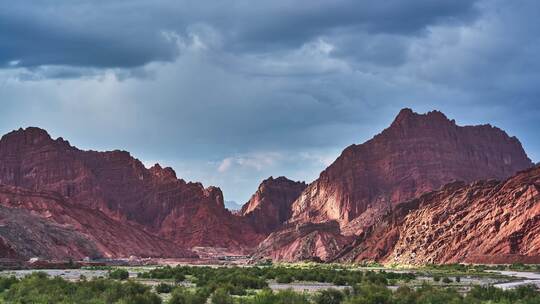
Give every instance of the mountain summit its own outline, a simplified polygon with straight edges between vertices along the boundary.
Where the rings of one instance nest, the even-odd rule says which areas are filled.
[[[503,131],[490,125],[468,126],[459,126],[439,111],[418,114],[409,109],[403,109],[398,114],[391,126],[363,144],[348,146],[333,163],[320,174],[319,178],[309,185],[292,205],[292,214],[289,224],[294,223],[295,230],[288,234],[282,231],[273,235],[279,238],[294,239],[294,242],[283,242],[283,240],[265,240],[266,244],[283,244],[278,248],[266,248],[260,254],[287,259],[291,257],[287,252],[291,253],[304,245],[298,244],[298,238],[305,237],[296,233],[301,225],[321,224],[331,222],[337,222],[343,235],[350,236],[358,235],[378,221],[380,217],[397,204],[411,199],[454,181],[470,182],[485,179],[496,179],[501,180],[533,165],[517,139],[509,136]],[[317,252],[324,251],[319,248],[327,245],[323,242],[313,248],[312,254],[317,257]],[[314,232],[308,228],[312,236],[308,242],[312,242]],[[290,229],[290,225],[282,229]]]

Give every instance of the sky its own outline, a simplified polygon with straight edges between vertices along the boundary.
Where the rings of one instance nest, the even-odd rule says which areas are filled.
[[[295,180],[310,182],[350,144],[363,142],[388,126],[402,107],[408,107],[420,113],[438,109],[461,125],[490,123],[519,138],[530,158],[537,163],[540,157],[540,1],[532,0],[409,0],[256,1],[100,0],[11,1],[0,0],[0,134],[29,125],[44,128],[54,137],[63,137],[79,148],[98,150],[125,149],[148,166],[158,163],[173,167],[179,177],[221,187],[227,200],[245,203],[264,178],[283,175]]]

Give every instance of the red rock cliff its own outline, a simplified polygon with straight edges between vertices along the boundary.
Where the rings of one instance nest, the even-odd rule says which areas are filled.
[[[300,243],[304,247],[311,243],[309,239],[302,240],[302,234],[295,233],[291,227],[313,227],[312,223],[323,223],[335,220],[341,228],[331,232],[335,239],[342,239],[343,235],[349,237],[360,234],[366,229],[379,222],[387,211],[397,204],[438,188],[453,181],[462,181],[469,182],[482,179],[505,179],[518,171],[531,167],[532,163],[525,153],[519,141],[514,137],[510,137],[503,131],[490,125],[470,126],[459,126],[440,112],[434,111],[424,114],[418,114],[409,109],[402,109],[390,127],[363,144],[350,146],[344,150],[334,163],[321,173],[319,178],[306,188],[292,206],[293,213],[288,225],[269,236],[256,252],[255,256],[291,257]],[[317,252],[336,252],[335,243],[328,248],[317,248],[312,251],[312,256],[325,260],[329,259],[328,254],[321,255]],[[261,246],[264,244],[281,244],[278,246]],[[300,239],[291,240],[293,235],[297,235]],[[331,233],[325,230],[324,235]]]
[[[38,128],[27,128],[12,132],[2,137],[0,141],[0,184],[12,185],[33,191],[51,191],[56,192],[73,202],[102,212],[111,218],[127,223],[135,223],[151,233],[173,241],[183,247],[200,246],[213,246],[242,249],[256,245],[261,238],[244,220],[240,220],[224,208],[223,197],[220,188],[210,187],[205,189],[200,183],[193,183],[178,179],[171,168],[162,168],[158,165],[147,170],[142,163],[124,151],[99,152],[79,150],[61,138],[53,140],[46,131]],[[237,234],[240,229],[243,233]]]
[[[475,182],[471,184],[457,183],[450,184],[438,191],[426,194],[414,200],[397,205],[383,220],[366,231],[335,257],[339,261],[353,261],[374,260],[392,264],[457,263],[461,262],[476,263],[512,263],[516,262],[533,263],[540,263],[540,168],[534,168],[520,173],[504,182],[498,182],[494,180]]]
[[[293,221],[320,221],[337,220],[342,228],[356,219],[369,208],[378,208],[382,206],[391,206],[442,186],[450,182],[458,180],[468,182],[487,178],[504,179],[518,171],[533,166],[516,137],[510,137],[503,131],[490,125],[470,126],[458,126],[441,112],[435,111],[424,114],[417,114],[409,109],[403,109],[398,115],[390,127],[363,144],[349,146],[302,194],[298,200],[293,203]],[[356,227],[362,223],[353,223]]]
[[[291,206],[293,202],[298,198],[300,194],[307,186],[304,182],[298,182],[292,181],[284,177],[275,178],[271,177],[262,182],[259,186],[257,191],[241,209],[240,214],[247,219],[255,227],[258,232],[265,234],[269,234],[280,226],[285,222],[290,219],[292,213]]]
[[[98,258],[128,257],[132,255],[143,257],[190,257],[194,254],[177,246],[170,242],[144,231],[141,226],[134,223],[125,223],[114,220],[97,210],[67,201],[64,197],[55,192],[33,191],[11,186],[0,185],[0,242],[10,251],[0,250],[0,257],[9,257],[9,252],[15,252],[17,257],[25,259],[33,257],[40,257],[48,259],[81,259],[85,257]]]

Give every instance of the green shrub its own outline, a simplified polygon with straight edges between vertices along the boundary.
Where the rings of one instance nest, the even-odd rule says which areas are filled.
[[[412,303],[425,304],[457,304],[462,303],[462,297],[455,289],[451,288],[446,288],[442,289],[438,288],[434,288],[428,285],[424,285],[416,291],[416,301]]]
[[[175,273],[173,277],[176,283],[179,283],[185,281],[186,278],[184,274],[182,273]]]
[[[0,277],[0,293],[8,289],[14,284],[18,282],[18,279],[13,276],[9,277]]]
[[[276,281],[279,283],[291,283],[293,281],[293,277],[291,275],[287,274],[281,274],[276,277]]]
[[[340,286],[345,285],[347,284],[347,280],[341,276],[336,276],[334,280],[333,281],[334,284]]]
[[[218,287],[224,289],[230,294],[233,295],[237,295],[241,296],[246,294],[246,288],[245,290],[242,286],[236,285],[234,285],[230,283],[227,283],[220,286]]]
[[[344,303],[349,304],[370,304],[374,303],[381,304],[390,304],[392,300],[392,292],[384,285],[367,282],[361,284],[353,286],[353,296],[347,299]]]
[[[183,287],[178,287],[173,290],[171,298],[167,304],[205,304],[207,300],[208,295],[207,295],[202,292],[194,292],[187,289]]]
[[[329,289],[321,291],[315,296],[315,303],[318,304],[340,304],[344,298],[344,294],[338,290],[334,289]]]
[[[109,271],[108,274],[109,278],[113,279],[122,280],[127,280],[129,277],[129,273],[127,270],[121,269],[114,269],[116,270]]]
[[[306,295],[306,294],[295,292],[291,289],[286,289],[288,290],[283,290],[276,293],[275,294],[275,300],[274,304],[310,304],[310,303]]]
[[[173,286],[169,284],[165,283],[159,283],[155,288],[156,292],[161,293],[169,293],[173,290]]]
[[[409,287],[407,286],[400,286],[394,293],[393,295],[395,304],[412,304],[416,303],[416,299],[417,295],[415,291]]]
[[[233,299],[230,295],[226,290],[222,288],[218,288],[212,295],[210,299],[212,304],[233,304]]]
[[[150,288],[141,284],[129,281],[124,283],[108,279],[97,279],[89,281],[70,282],[58,277],[50,278],[41,273],[35,273],[24,278],[17,282],[12,284],[10,288],[2,293],[0,303],[19,303],[38,304],[61,303],[94,304],[116,303],[121,304],[161,304],[161,299],[156,294],[151,292]]]

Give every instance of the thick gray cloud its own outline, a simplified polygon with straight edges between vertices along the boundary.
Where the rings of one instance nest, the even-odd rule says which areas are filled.
[[[177,54],[177,47],[166,37],[168,32],[186,33],[200,25],[210,26],[223,35],[224,46],[236,51],[251,52],[264,52],[275,46],[285,47],[298,46],[322,34],[345,31],[405,34],[416,33],[435,23],[463,21],[474,15],[473,2],[468,0],[435,2],[428,0],[414,1],[410,3],[399,1],[382,2],[378,1],[312,1],[304,3],[295,3],[288,1],[274,1],[255,4],[251,1],[50,1],[31,2],[27,1],[2,1],[0,13],[0,64],[4,66],[38,67],[45,65],[61,65],[91,67],[136,67],[155,61],[173,61]]]
[[[171,60],[175,58],[176,52],[173,45],[160,35],[156,28],[144,24],[150,16],[145,15],[144,10],[137,14],[138,6],[131,9],[127,5],[107,4],[103,2],[61,1],[19,2],[3,1],[0,13],[0,62],[4,67],[19,66],[32,68],[47,65],[61,65],[91,67],[128,67],[139,66],[152,61],[161,60]],[[127,16],[126,20],[121,18]]]
[[[310,181],[348,145],[366,140],[388,125],[401,107],[411,107],[420,112],[438,108],[462,124],[492,123],[519,137],[533,160],[540,160],[540,141],[536,133],[540,115],[540,65],[539,4],[534,0],[512,2],[495,0],[467,1],[337,1],[279,1],[192,1],[80,1],[0,2],[0,129],[2,133],[23,126],[34,125],[46,128],[55,136],[62,136],[83,149],[127,149],[146,163],[158,162],[173,166],[181,177],[223,187],[227,200],[245,202],[261,180],[271,175]]]

